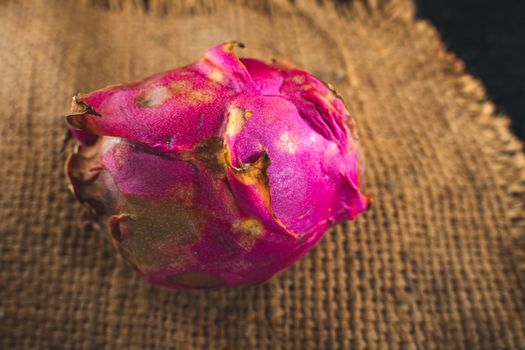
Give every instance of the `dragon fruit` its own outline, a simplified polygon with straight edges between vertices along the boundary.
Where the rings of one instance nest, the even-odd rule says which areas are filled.
[[[73,98],[71,115],[67,116],[76,145],[66,164],[66,171],[73,191],[79,201],[87,203],[108,232],[109,239],[126,261],[154,284],[175,289],[203,289],[262,283],[301,257],[316,244],[328,228],[346,219],[353,219],[368,207],[370,199],[359,191],[358,145],[354,122],[336,91],[310,74],[283,63],[268,64],[256,59],[238,58],[233,51],[240,43],[232,42],[213,47],[197,62],[188,66],[153,75],[141,81],[111,86],[86,94],[79,94]]]

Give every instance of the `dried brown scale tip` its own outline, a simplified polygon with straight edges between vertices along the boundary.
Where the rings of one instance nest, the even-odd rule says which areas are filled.
[[[273,58],[271,60],[272,65],[285,70],[290,70],[295,68],[295,66],[289,62],[283,59]]]
[[[235,47],[238,47],[243,49],[245,48],[245,44],[241,42],[237,41],[231,41],[229,42],[225,42],[223,45],[224,49],[227,51],[232,52]]]
[[[363,195],[365,196],[366,204],[366,210],[369,210],[373,204],[374,202],[374,200],[372,196],[368,195]]]
[[[81,130],[85,129],[84,122],[80,117],[82,117],[88,114],[93,115],[100,118],[103,116],[99,113],[90,105],[76,96],[74,96],[72,104],[72,108],[71,108],[74,113],[67,115],[66,119],[69,124],[74,127]]]
[[[333,85],[322,80],[321,81],[330,91],[332,93],[336,96],[335,97],[341,100],[343,100],[342,96],[338,93]]]

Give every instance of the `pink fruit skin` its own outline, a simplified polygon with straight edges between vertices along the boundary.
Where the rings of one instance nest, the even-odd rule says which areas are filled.
[[[128,262],[154,284],[175,289],[203,289],[262,283],[298,259],[313,247],[330,227],[346,219],[353,219],[368,207],[371,199],[359,192],[358,145],[354,122],[335,91],[307,72],[284,65],[270,65],[256,59],[239,59],[233,52],[236,43],[226,43],[212,48],[195,64],[156,74],[141,81],[113,86],[75,97],[68,121],[79,144],[65,166],[76,198],[94,208],[98,218],[107,228],[111,242]]]

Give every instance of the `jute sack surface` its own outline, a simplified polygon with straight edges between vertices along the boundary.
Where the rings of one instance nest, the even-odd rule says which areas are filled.
[[[524,159],[520,144],[509,133],[506,119],[496,114],[480,83],[464,73],[463,63],[447,52],[434,27],[414,18],[414,4],[404,0],[357,2],[348,6],[302,1],[263,1],[248,3],[237,1],[182,1],[173,6],[163,1],[109,1],[72,3],[48,1],[0,1],[0,181],[2,188],[0,195],[0,347],[4,349],[31,348],[150,349],[525,349],[525,320],[523,218]],[[366,165],[364,191],[376,199],[371,211],[330,231],[310,254],[263,286],[202,292],[175,292],[151,287],[117,257],[102,233],[90,225],[82,225],[82,207],[69,195],[62,169],[65,156],[60,151],[65,124],[63,119],[73,94],[132,79],[195,61],[208,46],[232,39],[243,41],[248,47],[239,54],[267,59],[284,58],[334,84],[358,121]]]

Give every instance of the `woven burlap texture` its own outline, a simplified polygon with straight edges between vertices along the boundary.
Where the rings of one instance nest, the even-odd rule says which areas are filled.
[[[505,117],[497,116],[480,83],[464,73],[463,63],[447,52],[434,27],[414,17],[414,4],[404,0],[357,2],[347,5],[301,1],[263,1],[248,3],[237,1],[185,1],[172,4],[161,1],[88,1],[76,4],[35,1],[0,1],[0,134],[0,220],[0,347],[4,349],[33,348],[74,349],[525,349],[525,296],[523,228],[523,156],[520,143],[510,135]],[[364,192],[375,196],[373,208],[356,220],[333,228],[310,254],[263,286],[200,292],[175,292],[152,287],[124,264],[96,226],[82,224],[82,208],[68,191],[63,169],[64,157],[60,150],[70,98],[76,91],[89,91],[113,83],[138,79],[154,72],[190,63],[212,44],[234,39],[243,41],[248,47],[239,54],[267,59],[283,58],[335,85],[358,122],[366,164]]]

